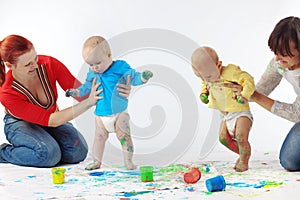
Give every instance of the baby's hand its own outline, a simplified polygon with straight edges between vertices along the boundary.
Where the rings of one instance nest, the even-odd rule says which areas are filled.
[[[153,73],[151,71],[147,70],[143,72],[142,73],[142,79],[144,79],[143,82],[147,82],[149,79],[153,77]]]
[[[240,95],[236,95],[235,98],[239,104],[244,104],[248,102],[248,100],[242,96]]]
[[[242,96],[241,95],[237,95],[237,99],[238,103],[243,104],[247,103],[248,100]]]
[[[79,96],[79,91],[76,89],[70,88],[72,89],[67,89],[66,94],[65,92],[66,97],[70,97],[70,96],[74,97]]]
[[[200,96],[201,101],[205,104],[207,104],[209,101],[208,96],[209,95],[205,93],[201,93]]]

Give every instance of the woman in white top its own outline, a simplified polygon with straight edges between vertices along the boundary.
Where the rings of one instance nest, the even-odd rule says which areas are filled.
[[[280,151],[280,163],[286,170],[293,171],[300,171],[300,18],[292,16],[290,16],[279,21],[276,25],[269,38],[268,43],[270,49],[274,52],[275,56],[270,62],[267,68],[256,86],[256,90],[251,97],[251,101],[255,102],[267,110],[276,115],[290,121],[295,122],[295,124],[289,132],[284,141]],[[286,103],[271,99],[268,96],[279,84],[284,77],[293,87],[297,97],[292,104]],[[227,84],[227,86],[233,88],[238,94],[242,89],[241,85],[231,84]]]

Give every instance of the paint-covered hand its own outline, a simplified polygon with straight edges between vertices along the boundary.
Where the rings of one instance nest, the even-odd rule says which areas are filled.
[[[76,89],[67,89],[66,94],[65,92],[66,97],[71,97],[69,96],[75,97],[79,96],[79,91]]]
[[[147,70],[143,72],[142,73],[142,78],[143,82],[147,82],[149,79],[153,77],[153,73],[151,71]]]
[[[248,100],[242,96],[240,95],[236,95],[236,99],[239,104],[245,104]]]
[[[200,96],[200,100],[205,104],[207,104],[209,101],[208,96],[209,95],[205,93],[201,93]]]

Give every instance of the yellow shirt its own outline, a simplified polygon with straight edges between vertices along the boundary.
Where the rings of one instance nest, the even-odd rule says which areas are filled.
[[[224,112],[236,112],[245,111],[250,109],[248,102],[242,104],[238,103],[236,99],[232,99],[235,95],[232,89],[227,87],[222,86],[225,83],[229,83],[234,82],[240,84],[243,88],[243,92],[242,90],[241,95],[248,100],[251,96],[255,90],[254,80],[252,76],[246,72],[241,70],[240,67],[232,64],[228,64],[230,65],[222,67],[220,81],[216,82],[208,82],[202,81],[202,89],[201,93],[209,93],[209,100],[208,107],[210,108],[217,109]]]

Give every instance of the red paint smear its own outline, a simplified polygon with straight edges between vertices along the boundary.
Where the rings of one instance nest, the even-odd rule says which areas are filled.
[[[267,163],[263,162],[263,163],[260,164],[264,165],[269,165]]]

